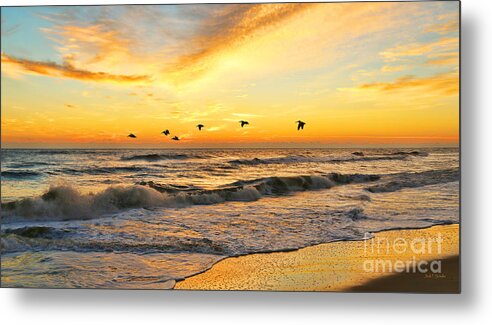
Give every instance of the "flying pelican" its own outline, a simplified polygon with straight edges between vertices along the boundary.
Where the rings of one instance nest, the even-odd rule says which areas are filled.
[[[204,126],[203,124],[199,124],[196,126],[199,130],[200,132],[201,130]]]
[[[166,135],[166,136],[170,134],[170,131],[167,129],[163,131],[162,134]]]
[[[244,127],[244,125],[249,125],[249,122],[247,121],[242,120],[238,122],[241,124],[241,127]]]
[[[127,137],[133,138],[137,138],[137,136],[132,133],[130,133]]]
[[[306,123],[300,120],[299,120],[295,122],[299,124],[298,125],[297,129],[298,131],[302,129],[303,131],[304,127],[304,126]]]
[[[180,140],[179,137],[175,136],[171,138],[172,140],[179,141]]]

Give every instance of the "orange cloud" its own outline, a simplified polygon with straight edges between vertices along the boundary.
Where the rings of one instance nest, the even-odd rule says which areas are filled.
[[[394,66],[390,66],[386,65],[381,68],[382,73],[383,72],[396,72],[400,71],[405,70],[406,67],[402,65]]]
[[[246,4],[242,4],[230,6],[226,6],[220,11],[205,21],[202,25],[204,32],[189,41],[189,46],[194,49],[192,53],[182,55],[172,62],[170,71],[173,73],[179,73],[185,71],[195,76],[204,72],[208,69],[207,58],[212,56],[227,48],[231,48],[247,41],[255,32],[273,27],[288,19],[294,15],[311,7],[316,4],[306,3],[304,4],[258,4],[254,5]]]
[[[453,52],[449,53],[442,53],[431,56],[430,55],[431,58],[426,63],[430,65],[447,65],[458,66],[459,62],[459,53],[457,52]]]
[[[73,14],[61,14],[42,16],[56,25],[41,29],[49,38],[58,44],[56,48],[68,64],[91,71],[102,71],[113,74],[131,73],[140,74],[151,74],[159,80],[175,84],[184,81],[189,81],[201,76],[217,64],[215,58],[223,54],[225,50],[233,48],[250,40],[254,34],[280,24],[297,13],[315,5],[316,4],[241,4],[217,6],[192,6],[187,9],[189,17],[199,16],[203,17],[192,34],[175,38],[183,33],[175,21],[169,20],[169,17],[156,14],[152,7],[137,7],[123,13],[121,21],[104,19],[104,13],[101,19],[92,25],[87,25],[83,15]],[[144,24],[150,20],[155,28],[150,36],[143,28],[130,29],[126,19],[134,19],[136,24]],[[162,36],[157,42],[151,43],[152,35]]]
[[[426,32],[431,32],[441,34],[445,34],[455,32],[457,32],[459,27],[459,23],[458,18],[456,18],[452,20],[442,24],[435,24],[427,28]]]
[[[105,82],[128,83],[136,83],[149,81],[150,77],[147,75],[117,75],[104,72],[94,72],[78,69],[66,62],[65,64],[61,65],[54,62],[48,62],[36,61],[25,59],[16,58],[2,53],[1,60],[2,64],[14,66],[32,74],[53,77],[59,77],[82,80],[86,81]]]
[[[133,56],[130,52],[131,41],[123,37],[120,32],[113,30],[108,30],[103,24],[97,24],[88,26],[60,25],[49,28],[40,29],[49,36],[48,37],[59,44],[57,49],[63,57],[65,61],[71,64],[77,62],[79,66],[89,67],[106,70],[124,62],[132,62],[128,60]]]
[[[407,76],[399,78],[392,82],[379,82],[367,84],[363,84],[357,88],[362,89],[372,89],[384,92],[389,92],[413,89],[431,91],[437,92],[446,95],[457,95],[459,91],[459,81],[457,73],[446,73],[429,77],[419,78],[412,76]]]
[[[400,45],[386,50],[380,53],[380,54],[385,60],[390,62],[393,61],[403,60],[409,57],[414,57],[421,56],[429,54],[433,52],[455,50],[458,46],[460,40],[456,37],[444,37],[434,42],[428,43],[413,43],[404,45]]]

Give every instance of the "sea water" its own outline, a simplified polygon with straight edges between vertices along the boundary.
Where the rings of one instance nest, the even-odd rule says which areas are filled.
[[[389,229],[418,228],[459,222],[459,152],[457,148],[386,149],[207,149],[159,150],[86,149],[29,150],[5,149],[1,151],[1,187],[2,217],[1,222],[2,286],[9,287],[173,288],[175,282],[206,270],[222,258],[260,252],[283,251],[340,240],[363,240],[371,232]]]

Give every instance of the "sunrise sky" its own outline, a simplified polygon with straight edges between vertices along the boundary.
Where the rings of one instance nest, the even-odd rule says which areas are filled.
[[[2,147],[163,147],[322,146],[441,146],[458,145],[459,137],[459,2],[441,2],[307,4],[111,6],[89,7],[32,7],[2,8],[1,81]],[[166,128],[183,139],[179,142],[172,142],[159,132]],[[307,123],[304,131],[297,131],[295,121],[301,119]],[[238,120],[249,120],[250,126],[241,129]],[[206,128],[200,132],[194,126],[200,122]],[[137,135],[136,140],[126,137],[130,132]]]

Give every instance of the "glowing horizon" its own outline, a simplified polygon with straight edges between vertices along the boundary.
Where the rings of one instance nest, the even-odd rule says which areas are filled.
[[[44,148],[67,147],[87,148],[148,147],[354,147],[377,146],[458,146],[459,139],[459,2],[424,2],[176,5],[162,5],[42,7],[2,7],[2,147]],[[166,128],[183,140],[174,142],[160,133]],[[297,131],[295,121],[300,119],[307,123],[304,130]],[[240,128],[239,120],[248,120],[251,125]],[[206,126],[201,132],[195,126],[200,123]],[[128,133],[136,133],[137,139],[127,138]]]

